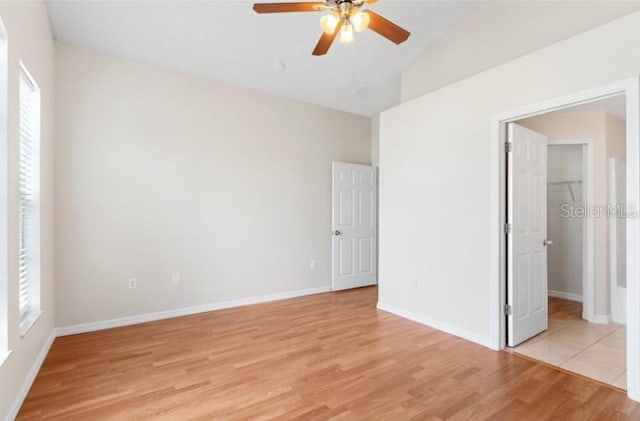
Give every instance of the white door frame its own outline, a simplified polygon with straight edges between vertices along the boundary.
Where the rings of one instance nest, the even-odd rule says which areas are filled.
[[[582,267],[583,279],[582,294],[583,298],[582,302],[583,306],[583,310],[582,317],[586,320],[593,323],[604,322],[601,320],[597,320],[595,314],[595,219],[592,217],[584,217],[582,225],[583,238]],[[582,161],[583,177],[582,194],[583,202],[588,205],[594,203],[594,152],[593,139],[550,139],[547,144],[552,146],[561,145],[575,145],[582,146]]]
[[[504,314],[506,277],[506,244],[503,225],[506,221],[506,155],[505,150],[506,124],[521,119],[564,109],[580,104],[622,94],[626,94],[626,109],[627,119],[626,132],[627,170],[627,203],[637,209],[640,202],[640,77],[630,79],[560,97],[512,110],[496,114],[491,119],[491,131],[490,172],[491,176],[490,197],[490,318],[491,347],[499,351],[505,347],[505,334],[506,318]],[[640,401],[640,304],[640,258],[627,258],[627,384],[628,396],[632,399]],[[640,256],[640,224],[637,217],[627,219],[627,256]]]

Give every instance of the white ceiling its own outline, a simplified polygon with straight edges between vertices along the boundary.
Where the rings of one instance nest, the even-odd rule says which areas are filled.
[[[454,1],[383,0],[371,6],[373,10],[409,30],[412,34],[408,41],[398,46],[369,30],[358,34],[355,44],[343,45],[336,42],[325,57],[313,57],[311,53],[321,33],[318,22],[321,13],[295,13],[259,15],[252,11],[252,2],[211,0],[207,1],[123,1],[49,0],[47,4],[54,36],[59,41],[82,46],[158,65],[332,108],[369,116],[400,102],[400,72],[422,51],[474,9],[480,2]],[[280,72],[273,70],[273,63],[283,61],[287,69]]]

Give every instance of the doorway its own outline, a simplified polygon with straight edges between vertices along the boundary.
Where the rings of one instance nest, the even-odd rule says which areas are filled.
[[[549,140],[547,146],[547,227],[551,243],[548,252],[548,281],[549,313],[551,318],[552,306],[563,312],[588,320],[589,316],[584,311],[583,304],[587,281],[586,266],[589,266],[590,258],[585,252],[593,246],[586,241],[586,226],[590,221],[585,218],[572,218],[570,214],[571,208],[591,201],[586,199],[586,191],[593,189],[587,185],[586,174],[592,175],[584,159],[591,147],[591,138],[586,144],[575,144]]]
[[[639,164],[639,98],[638,80],[634,79],[618,83],[502,113],[493,116],[492,135],[496,142],[492,162],[502,169],[494,172],[493,178],[495,188],[491,191],[495,200],[492,214],[496,219],[493,225],[500,234],[496,236],[497,241],[492,246],[492,253],[499,264],[491,268],[499,281],[492,285],[492,293],[494,321],[491,334],[497,349],[506,348],[508,339],[507,330],[509,313],[513,314],[522,309],[510,308],[506,304],[518,306],[512,295],[509,303],[507,284],[510,269],[507,264],[508,256],[508,237],[505,233],[508,228],[507,210],[507,179],[506,175],[507,149],[507,124],[528,118],[581,105],[586,105],[615,96],[625,95],[626,113],[627,120],[623,130],[626,134],[626,201],[630,204],[630,208],[634,210],[640,195],[638,170]],[[633,399],[640,399],[640,365],[637,357],[640,353],[640,336],[637,329],[640,325],[640,311],[627,305],[627,325],[621,329],[626,335],[626,364],[627,374],[626,383],[629,396]],[[640,298],[640,291],[638,277],[640,267],[636,259],[627,259],[625,268],[626,298],[627,302],[637,302]],[[608,326],[607,315],[597,312],[604,301],[609,306],[609,294],[598,294],[598,288],[602,288],[603,283],[596,283],[593,300],[589,297],[590,291],[582,291],[586,298],[585,306],[593,306],[596,318],[603,316],[605,320],[594,320],[598,326]],[[626,237],[626,247],[628,255],[635,255],[638,251],[640,237],[637,232],[639,228],[637,218],[626,218],[624,230]],[[542,299],[541,289],[529,292],[537,294],[538,314],[544,300],[545,314],[548,318],[548,301]],[[539,252],[532,249],[530,256],[535,256]],[[605,266],[599,265],[599,270],[610,270]],[[542,331],[546,333],[547,327],[543,326]],[[542,241],[550,240],[545,236]],[[608,221],[604,217],[605,227]],[[546,286],[546,282],[537,282]],[[543,294],[546,299],[546,289]]]
[[[546,158],[543,190],[546,201],[545,218],[539,218],[544,224],[541,235],[546,246],[537,247],[546,255],[546,268],[538,269],[547,275],[546,284],[541,286],[542,304],[547,304],[547,310],[540,315],[547,319],[533,332],[515,331],[521,336],[511,337],[511,328],[508,334],[508,344],[513,351],[626,390],[625,331],[623,324],[612,323],[611,308],[605,305],[613,290],[607,290],[610,280],[607,276],[607,267],[615,266],[609,246],[612,233],[608,230],[610,221],[625,208],[624,200],[618,203],[606,199],[619,196],[608,179],[609,173],[605,170],[612,160],[625,162],[625,97],[619,96],[605,100],[592,102],[588,107],[581,106],[544,114],[512,123],[516,128],[510,130],[515,153],[529,137],[534,136],[547,146],[540,156]],[[515,257],[508,261],[515,266],[507,292],[515,284],[527,283],[528,279],[518,279],[524,272],[517,267],[521,264]],[[589,139],[556,139],[560,136],[589,136]],[[514,213],[523,208],[517,204],[518,198],[512,197]],[[514,227],[513,241],[519,241],[518,229]],[[625,187],[623,178],[616,183],[618,187]],[[514,325],[518,318],[516,313],[509,325]],[[514,171],[518,172],[518,159],[516,155]],[[514,223],[522,219],[515,215]],[[518,247],[513,247],[514,253],[519,251]],[[517,172],[512,178],[519,179]],[[592,229],[595,225],[595,239]]]

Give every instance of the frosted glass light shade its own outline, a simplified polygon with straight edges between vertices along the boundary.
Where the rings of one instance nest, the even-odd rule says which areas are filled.
[[[350,22],[345,22],[342,27],[341,30],[340,38],[339,39],[339,43],[345,44],[347,43],[351,43],[355,41],[354,32],[353,28]]]
[[[322,29],[325,33],[330,35],[333,34],[340,19],[339,17],[332,13],[332,14],[325,15],[320,18],[320,25]]]
[[[351,21],[356,32],[360,32],[364,30],[368,27],[370,20],[370,16],[368,13],[359,11],[355,13],[351,16]]]

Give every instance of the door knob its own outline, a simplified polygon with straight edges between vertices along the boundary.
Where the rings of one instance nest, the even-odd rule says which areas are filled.
[[[333,234],[337,236],[342,234],[341,231],[337,230],[336,230],[332,232],[334,233]]]
[[[543,239],[543,245],[546,246],[553,246],[553,242],[554,241],[550,240],[545,239],[544,241]]]

